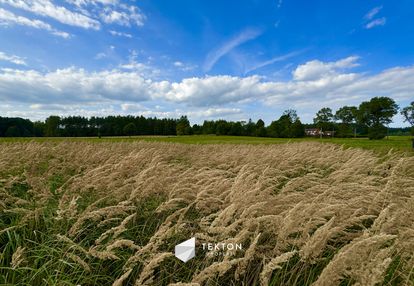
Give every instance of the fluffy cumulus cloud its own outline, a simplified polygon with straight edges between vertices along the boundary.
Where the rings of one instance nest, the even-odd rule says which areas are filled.
[[[293,74],[295,80],[302,80],[304,81],[315,80],[328,77],[328,76],[338,74],[342,70],[352,68],[358,66],[357,62],[358,58],[357,56],[353,56],[334,62],[329,62],[327,63],[317,60],[310,61],[302,65],[299,65]]]
[[[107,71],[96,73],[89,73],[81,69],[68,68],[44,74],[33,70],[25,71],[19,70],[3,69],[0,75],[0,96],[2,101],[21,101],[33,103],[46,103],[75,104],[80,102],[91,103],[96,103],[114,101],[119,100],[142,101],[150,98],[153,83],[149,80],[144,79],[138,74],[133,72]]]
[[[217,76],[186,78],[176,82],[163,80],[151,80],[135,70],[114,69],[110,71],[90,72],[81,69],[69,68],[46,73],[30,70],[2,69],[0,73],[0,101],[15,106],[19,104],[31,105],[39,110],[44,106],[52,104],[69,107],[78,105],[91,106],[91,113],[101,110],[112,110],[107,106],[118,106],[122,112],[139,112],[143,114],[188,114],[194,116],[214,117],[240,115],[246,106],[253,104],[260,104],[272,109],[279,106],[290,107],[313,113],[323,104],[335,108],[345,104],[357,104],[374,96],[391,96],[400,103],[406,103],[412,99],[412,90],[414,90],[414,66],[392,68],[373,75],[352,72],[349,70],[358,65],[358,58],[354,56],[332,62],[310,61],[297,67],[293,72],[292,79],[285,81],[267,81],[258,76],[241,77],[227,76]],[[158,110],[154,105],[171,106],[166,109]],[[151,105],[148,109],[142,107]]]
[[[252,100],[256,97],[261,97],[264,93],[260,90],[262,87],[259,76],[254,76],[243,78],[228,76],[211,76],[213,77],[195,78],[190,78],[184,79],[180,82],[171,83],[168,90],[165,94],[159,94],[164,98],[171,101],[183,103],[193,106],[211,106],[231,103],[235,103],[248,100]]]

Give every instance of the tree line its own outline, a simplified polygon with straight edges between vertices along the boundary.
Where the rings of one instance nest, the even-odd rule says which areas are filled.
[[[358,107],[354,106],[345,106],[338,109],[334,114],[330,108],[326,107],[319,110],[314,119],[314,125],[321,130],[332,130],[337,137],[348,137],[360,135],[364,135],[371,139],[382,139],[389,134],[390,129],[387,127],[392,121],[393,117],[398,113],[399,107],[394,100],[388,97],[375,97],[368,101],[362,102]],[[404,121],[414,125],[414,101],[408,106],[403,108],[400,113],[404,116]],[[411,132],[414,136],[414,127],[412,127]],[[406,130],[409,135],[409,127]]]
[[[176,135],[177,119],[170,119],[146,118],[142,116],[119,116],[93,117],[89,118],[81,116],[71,116],[67,117],[49,116],[44,122],[40,121],[32,122],[30,120],[18,118],[10,118],[0,117],[0,136],[5,137],[19,137],[23,136],[28,137],[34,136],[41,137],[79,137],[102,136],[121,136],[144,135]]]
[[[224,120],[212,121],[204,121],[203,125],[194,125],[191,127],[187,117],[182,117],[177,124],[177,135],[205,134],[258,136],[263,137],[296,138],[306,136],[305,129],[316,129],[321,136],[328,133],[332,136],[341,137],[351,137],[362,136],[371,139],[381,139],[388,135],[406,135],[410,134],[410,128],[388,128],[388,124],[392,123],[392,118],[399,112],[399,107],[394,100],[388,97],[375,97],[368,101],[362,102],[358,107],[354,106],[344,106],[340,108],[334,113],[331,108],[327,107],[321,108],[316,114],[313,120],[313,124],[303,124],[300,120],[295,110],[286,110],[279,119],[272,122],[269,126],[265,127],[264,121],[260,119],[255,123],[250,120],[247,122],[228,122]],[[414,126],[414,101],[408,106],[403,108],[401,111],[405,121]],[[414,136],[414,127],[412,127],[411,132]]]
[[[191,125],[187,117],[183,116],[178,119],[170,119],[146,118],[142,116],[118,116],[96,117],[69,116],[69,117],[50,116],[44,121],[33,122],[27,119],[0,117],[0,137],[83,137],[151,135],[193,135],[208,134],[242,136],[293,138],[304,137],[306,129],[316,129],[321,135],[328,132],[337,137],[347,137],[364,136],[373,139],[381,139],[388,135],[396,134],[400,135],[409,134],[409,128],[386,128],[400,109],[393,99],[386,97],[374,97],[369,101],[363,102],[358,106],[343,106],[334,113],[330,107],[321,108],[316,114],[312,124],[303,124],[294,109],[287,110],[276,120],[272,121],[267,127],[261,118],[256,123],[251,120],[247,121],[206,120],[201,124]],[[409,106],[405,107],[400,111],[405,121],[414,126],[414,107],[414,101]],[[414,127],[410,131],[414,134]]]

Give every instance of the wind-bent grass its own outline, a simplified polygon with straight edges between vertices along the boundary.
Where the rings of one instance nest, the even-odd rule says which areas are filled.
[[[341,145],[347,148],[359,148],[373,150],[381,154],[387,154],[391,149],[413,155],[414,151],[412,147],[412,137],[408,136],[391,136],[382,140],[369,140],[366,138],[314,138],[310,137],[302,138],[275,138],[259,137],[237,136],[194,135],[190,136],[142,136],[120,137],[104,137],[100,138],[94,137],[82,137],[76,138],[72,137],[68,138],[63,137],[17,138],[0,138],[0,143],[21,142],[35,141],[36,142],[74,142],[85,141],[93,143],[144,141],[151,142],[165,142],[191,144],[254,144],[280,144],[300,142],[311,142],[332,143]]]
[[[0,151],[0,284],[19,285],[366,285],[412,285],[414,281],[414,157],[391,152],[381,156],[374,152],[315,142],[301,142],[273,145],[217,145],[179,144],[137,141],[117,142],[104,140],[97,144],[82,140],[48,142],[18,141],[2,144]],[[198,247],[196,257],[184,264],[173,256],[174,245],[195,236],[199,247],[202,242],[225,242],[242,243],[243,250],[215,255]]]

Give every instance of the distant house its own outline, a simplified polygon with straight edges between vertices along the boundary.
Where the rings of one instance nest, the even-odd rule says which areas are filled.
[[[320,136],[320,134],[321,130],[316,128],[313,128],[309,129],[305,129],[305,135],[308,136]]]
[[[308,129],[305,129],[305,134],[306,136],[317,137],[323,136],[324,137],[333,137],[335,132],[336,131],[323,131],[317,128],[312,128]]]

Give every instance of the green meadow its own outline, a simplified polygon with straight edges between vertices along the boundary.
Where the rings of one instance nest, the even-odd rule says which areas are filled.
[[[79,137],[75,138],[59,137],[44,137],[34,138],[30,137],[22,138],[0,138],[0,143],[19,142],[35,141],[38,142],[47,142],[54,141],[58,142],[67,141],[71,142],[74,141],[105,142],[139,141],[140,140],[152,142],[166,142],[190,144],[287,144],[293,142],[301,142],[308,141],[313,142],[332,143],[341,145],[347,148],[353,147],[372,150],[381,153],[386,153],[392,150],[406,153],[413,154],[412,139],[410,136],[390,136],[382,140],[370,140],[366,138],[312,138],[308,137],[304,138],[276,138],[260,137],[238,136],[195,135],[190,135],[186,136],[142,136],[120,137],[104,137],[100,138],[94,137]]]

